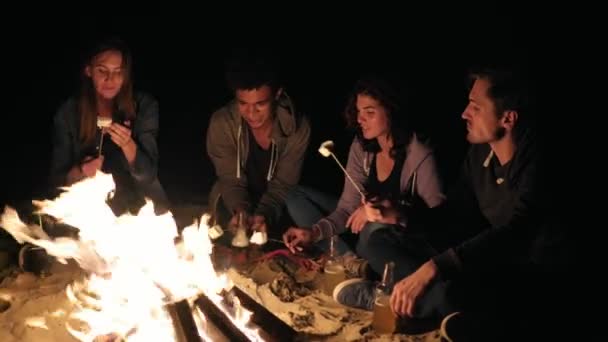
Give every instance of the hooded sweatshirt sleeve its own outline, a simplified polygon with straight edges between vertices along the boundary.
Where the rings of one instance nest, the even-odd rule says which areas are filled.
[[[419,198],[429,208],[434,208],[444,203],[446,198],[438,169],[434,151],[429,145],[419,141],[416,135],[414,135],[408,149],[407,157],[401,174],[402,196]],[[419,210],[414,209],[412,214],[410,206],[400,205],[401,214],[398,223],[403,226],[407,226],[410,216],[422,215]],[[413,183],[413,186],[407,186]]]
[[[284,203],[288,193],[300,181],[302,166],[304,161],[310,138],[310,125],[306,116],[302,116],[296,131],[287,138],[287,142],[284,149],[280,154],[276,167],[276,173],[268,183],[267,187],[267,191],[263,194],[255,211],[256,214],[264,216],[272,224],[276,222],[281,214]]]
[[[322,219],[312,227],[320,232],[317,240],[321,240],[336,234],[340,234],[346,230],[346,222],[348,218],[361,204],[361,196],[357,190],[346,176],[344,178],[344,185],[342,194],[338,202],[336,210],[326,217]],[[346,169],[349,174],[360,189],[363,189],[363,185],[367,177],[364,168],[364,152],[362,146],[355,137],[350,148]]]
[[[206,137],[206,147],[208,155],[214,166],[222,199],[229,210],[233,212],[239,209],[249,211],[251,210],[249,197],[247,189],[246,177],[237,178],[237,134],[232,128],[230,124],[230,116],[225,108],[213,114],[210,121]]]
[[[434,154],[429,153],[420,164],[416,171],[416,185],[418,193],[427,205],[431,208],[435,207],[444,202],[446,197],[443,191],[441,182]]]

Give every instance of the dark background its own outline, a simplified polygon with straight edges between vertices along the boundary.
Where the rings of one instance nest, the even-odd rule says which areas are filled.
[[[134,53],[135,86],[154,95],[160,101],[160,178],[172,201],[178,204],[204,202],[214,176],[204,145],[207,123],[211,113],[231,98],[223,82],[223,64],[231,49],[237,47],[273,47],[281,58],[287,91],[300,109],[308,114],[312,123],[312,139],[301,182],[339,195],[344,177],[335,163],[320,156],[315,150],[323,140],[335,140],[339,158],[345,162],[352,134],[346,130],[341,113],[348,93],[357,77],[365,71],[382,71],[407,87],[412,103],[412,115],[418,127],[430,136],[437,147],[442,171],[450,181],[466,150],[465,131],[460,115],[466,104],[467,92],[465,78],[467,68],[473,64],[510,62],[531,68],[537,76],[552,72],[547,62],[561,47],[564,35],[544,17],[525,8],[489,8],[472,12],[465,8],[416,10],[379,8],[349,13],[298,12],[298,8],[260,17],[256,14],[224,12],[218,14],[206,7],[192,16],[187,10],[159,15],[86,15],[78,14],[21,20],[18,28],[7,26],[5,32],[11,32],[5,41],[4,81],[9,90],[3,90],[5,105],[2,141],[2,181],[0,185],[0,204],[28,201],[44,191],[51,150],[51,120],[59,105],[77,89],[82,48],[98,37],[110,34],[119,35],[129,43]],[[570,66],[561,64],[562,71]]]

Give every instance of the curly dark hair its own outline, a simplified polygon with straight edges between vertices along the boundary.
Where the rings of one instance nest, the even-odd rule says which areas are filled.
[[[405,108],[406,101],[386,79],[374,74],[370,74],[362,77],[356,82],[347,103],[344,114],[348,127],[356,129],[356,136],[362,144],[365,151],[372,152],[380,152],[380,147],[376,139],[369,140],[364,138],[360,127],[357,122],[358,111],[356,105],[357,95],[366,95],[371,97],[380,103],[385,109],[388,117],[388,121],[390,128],[390,135],[393,140],[393,146],[389,154],[393,158],[400,154],[405,153],[407,145],[411,139],[413,134],[409,117]]]

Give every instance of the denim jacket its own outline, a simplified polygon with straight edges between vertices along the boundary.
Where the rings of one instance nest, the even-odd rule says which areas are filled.
[[[145,93],[136,93],[135,97],[136,107],[136,115],[132,125],[132,137],[137,146],[136,159],[131,167],[122,153],[116,155],[114,166],[111,171],[117,187],[116,191],[124,193],[126,197],[138,197],[141,203],[146,197],[153,202],[157,213],[168,209],[169,204],[166,194],[157,177],[159,156],[157,144],[157,138],[159,127],[159,108],[157,100]],[[72,97],[60,106],[54,118],[53,144],[49,183],[54,189],[67,185],[67,174],[72,167],[82,162],[85,157],[98,152],[101,132],[97,132],[96,146],[84,146],[79,138],[79,130],[80,120],[77,97]],[[104,138],[104,147],[113,143],[107,134]],[[121,184],[131,184],[127,187],[120,190]]]

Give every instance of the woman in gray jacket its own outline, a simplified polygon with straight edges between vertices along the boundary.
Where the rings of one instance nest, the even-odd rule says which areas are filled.
[[[324,207],[314,192],[299,188],[287,202],[290,213],[298,227],[290,227],[283,236],[285,244],[294,252],[297,245],[307,246],[348,230],[359,235],[356,248],[358,255],[367,258],[365,244],[371,233],[379,229],[389,228],[406,229],[409,215],[415,206],[434,207],[442,203],[445,199],[432,149],[418,139],[415,133],[409,128],[410,124],[405,113],[401,109],[397,95],[387,82],[376,77],[369,77],[357,81],[345,111],[346,119],[349,125],[357,128],[357,133],[351,145],[346,169],[358,188],[363,190],[365,199],[350,181],[345,178],[343,192],[334,210],[328,216],[323,216],[320,210],[312,208]],[[381,273],[382,269],[376,269],[373,264],[374,271]]]

